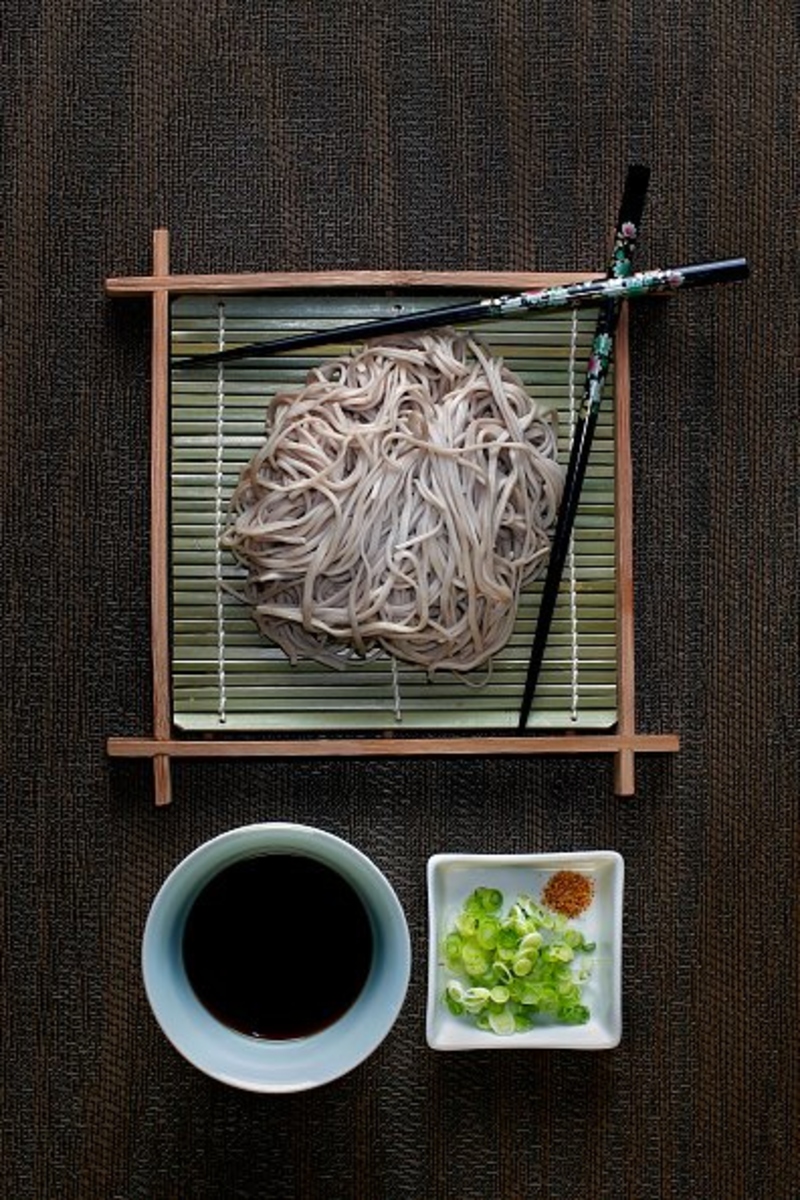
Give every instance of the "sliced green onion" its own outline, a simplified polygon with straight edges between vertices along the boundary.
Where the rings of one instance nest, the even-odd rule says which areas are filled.
[[[456,932],[451,932],[445,940],[445,953],[448,959],[458,959],[461,953],[463,944],[461,936]]]
[[[479,888],[476,892],[485,911],[493,913],[499,910],[502,906],[503,902],[503,898],[502,894],[499,890],[491,888]]]
[[[504,1008],[499,1013],[491,1012],[489,1015],[489,1024],[494,1033],[502,1036],[506,1036],[515,1032],[516,1025],[514,1013]]]
[[[564,916],[545,909],[527,894],[519,895],[503,917],[503,894],[495,888],[478,887],[467,898],[442,942],[442,956],[450,975],[442,999],[453,1016],[473,1022],[478,1028],[504,1036],[554,1022],[572,1025],[585,1024],[590,1018],[590,1010],[583,1002],[582,988],[591,975],[592,963],[578,958],[596,949]]]
[[[466,942],[462,948],[461,959],[467,975],[474,977],[481,976],[486,973],[489,967],[489,960],[482,950],[472,942]]]
[[[476,935],[478,941],[481,946],[487,949],[492,949],[496,946],[498,935],[500,931],[499,924],[495,918],[491,917],[485,917],[480,920]]]
[[[467,988],[463,994],[462,1001],[464,1008],[470,1012],[480,1012],[487,1004],[490,998],[490,993],[488,989],[481,987]]]

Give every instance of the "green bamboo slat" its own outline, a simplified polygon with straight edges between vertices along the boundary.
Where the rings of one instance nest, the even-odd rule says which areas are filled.
[[[340,673],[306,661],[293,668],[280,650],[262,637],[245,607],[224,593],[226,720],[219,721],[218,598],[216,579],[217,465],[217,368],[186,370],[176,364],[171,373],[171,477],[173,704],[175,725],[190,732],[341,732],[405,729],[418,731],[506,729],[515,727],[541,589],[541,580],[526,588],[512,637],[494,661],[488,684],[470,688],[446,672],[430,680],[425,672],[407,664],[397,664],[402,720],[398,726],[391,668],[386,657],[352,664]],[[614,430],[611,388],[600,415],[574,536],[576,595],[579,629],[579,705],[572,713],[572,642],[569,589],[564,579],[530,726],[550,730],[608,729],[615,724],[617,667],[614,520]],[[292,293],[224,297],[227,346],[365,319],[460,301],[450,291],[392,296],[321,293],[304,296]],[[341,345],[279,358],[236,362],[226,367],[221,486],[224,509],[243,469],[263,440],[268,403],[277,390],[301,388],[311,367],[352,347]],[[516,320],[483,323],[476,331],[522,380],[532,397],[558,411],[560,455],[567,460],[571,314],[552,312]],[[178,297],[172,304],[172,347],[174,356],[217,350],[217,296]],[[592,310],[580,310],[575,383],[577,403],[596,316]],[[223,555],[224,582],[234,585],[243,573],[229,555]]]
[[[187,711],[182,714],[181,727],[185,732],[234,733],[283,733],[287,731],[287,714],[229,710],[226,721],[222,723],[213,712]],[[463,733],[487,733],[512,730],[516,727],[516,716],[506,713],[485,712],[472,714],[443,713],[435,730]],[[559,719],[551,720],[549,713],[532,712],[529,727],[540,731],[593,732],[612,729],[617,720],[616,708],[586,710],[567,726]],[[368,711],[350,712],[338,711],[335,727],[330,725],[324,730],[328,735],[334,733],[382,732],[390,727],[388,717]],[[314,712],[299,711],[288,715],[293,733],[303,734],[319,733],[320,716]],[[430,719],[423,713],[405,715],[402,723],[391,725],[392,731],[403,734],[432,732]]]

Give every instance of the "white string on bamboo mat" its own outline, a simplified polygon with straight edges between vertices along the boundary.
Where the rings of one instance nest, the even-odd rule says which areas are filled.
[[[215,508],[215,565],[218,687],[218,717],[221,724],[226,722],[225,626],[223,568],[221,541],[225,517],[223,506],[224,430],[225,408],[225,384],[223,363],[219,363],[217,372],[216,413]],[[218,348],[221,353],[225,348],[225,307],[223,302],[218,302]]]
[[[567,562],[567,568],[569,591],[569,614],[571,649],[571,689],[570,720],[574,722],[578,720],[579,691],[579,640],[575,540],[573,532],[570,538]],[[576,362],[577,352],[578,322],[578,308],[573,306],[572,316],[569,368],[569,399],[570,447],[574,438],[577,415]]]
[[[395,721],[399,723],[402,722],[402,709],[400,683],[399,673],[397,659],[395,655],[391,655],[391,670],[394,705],[394,713]]]

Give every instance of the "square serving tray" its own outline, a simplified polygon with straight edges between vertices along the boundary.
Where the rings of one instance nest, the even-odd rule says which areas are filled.
[[[301,388],[312,365],[353,348],[339,345],[188,370],[175,360],[189,354],[500,294],[595,278],[588,273],[534,274],[514,272],[355,272],[183,275],[169,273],[169,235],[162,229],[154,234],[153,274],[106,280],[108,295],[152,297],[150,575],[153,735],[108,738],[109,754],[153,758],[157,804],[171,800],[170,759],[179,756],[449,756],[505,754],[611,754],[617,795],[634,792],[634,753],[677,750],[677,736],[636,733],[634,719],[632,501],[627,320],[624,308],[615,343],[615,367],[606,389],[542,673],[526,731],[517,732],[518,715],[541,593],[541,581],[525,589],[512,638],[487,671],[469,682],[443,674],[432,679],[415,667],[378,659],[335,671],[310,662],[293,665],[259,633],[249,613],[228,590],[241,570],[219,544],[232,488],[264,436],[267,407],[276,390]],[[579,408],[595,310],[582,308],[479,323],[473,331],[521,377],[530,393],[557,410],[562,461],[568,457],[571,421]]]

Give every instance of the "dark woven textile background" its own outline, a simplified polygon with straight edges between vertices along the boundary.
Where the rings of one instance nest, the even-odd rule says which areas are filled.
[[[150,1200],[252,1197],[390,1200],[577,1198],[790,1200],[800,1194],[796,1139],[798,1118],[796,349],[797,39],[790,0],[633,3],[592,0],[399,0],[394,5],[343,0],[71,1],[12,0],[3,5],[3,394],[0,409],[3,615],[2,873],[3,1195],[20,1200]],[[174,805],[156,812],[149,766],[106,759],[107,735],[149,733],[148,552],[148,306],[104,297],[104,277],[149,272],[152,228],[171,229],[174,271],[370,268],[602,269],[626,165],[635,159],[654,169],[639,262],[651,266],[743,254],[753,261],[749,283],[637,307],[632,324],[638,723],[644,731],[681,733],[680,755],[639,759],[635,799],[614,800],[609,765],[601,760],[210,762],[177,766]],[[176,1055],[153,1023],[139,980],[139,941],[149,902],[166,872],[199,841],[235,825],[268,818],[310,822],[353,840],[389,874],[409,914],[415,960],[408,1000],[391,1035],[364,1065],[331,1086],[294,1097],[253,1097],[208,1080]],[[435,1054],[425,1046],[425,862],[432,852],[562,850],[613,847],[626,857],[624,1041],[613,1053]]]

